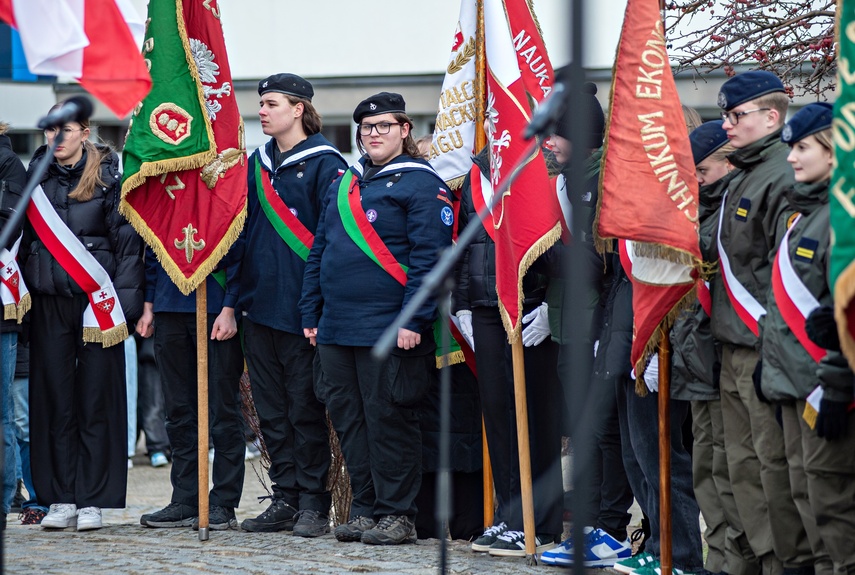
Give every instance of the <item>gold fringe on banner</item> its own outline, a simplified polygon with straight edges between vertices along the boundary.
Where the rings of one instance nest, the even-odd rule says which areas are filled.
[[[435,357],[436,363],[436,368],[440,369],[444,367],[462,363],[465,362],[465,357],[461,349],[453,352],[439,356]]]
[[[508,335],[508,340],[512,345],[520,335],[520,331],[524,294],[522,285],[525,274],[531,265],[554,244],[560,239],[562,232],[561,222],[559,222],[546,234],[535,243],[528,251],[519,265],[517,277],[518,309],[519,311],[516,324],[512,324],[510,317],[500,298],[499,301],[499,308],[502,321]]]

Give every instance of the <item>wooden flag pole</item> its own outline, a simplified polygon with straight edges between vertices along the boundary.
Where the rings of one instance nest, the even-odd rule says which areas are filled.
[[[476,87],[475,112],[475,153],[479,152],[486,144],[486,135],[483,128],[485,115],[484,104],[486,100],[485,52],[484,35],[483,0],[476,0],[476,75],[475,81]],[[483,494],[483,516],[485,529],[492,526],[494,519],[494,492],[493,477],[484,421],[482,415],[482,446]]]
[[[197,413],[198,435],[198,517],[199,525],[198,534],[200,541],[207,541],[209,537],[209,498],[208,494],[209,474],[208,449],[209,442],[208,421],[209,408],[208,403],[208,340],[207,317],[207,283],[204,279],[196,289],[197,372]]]
[[[672,558],[671,495],[671,459],[670,374],[671,348],[668,333],[663,330],[658,354],[659,362],[658,422],[659,436],[659,478],[660,500],[659,518],[660,524],[660,553],[661,575],[672,575]]]
[[[521,492],[525,539],[526,556],[528,564],[536,564],[535,526],[531,467],[527,405],[524,355],[523,354],[524,349],[521,337],[517,337],[512,347],[515,405],[518,445]]]

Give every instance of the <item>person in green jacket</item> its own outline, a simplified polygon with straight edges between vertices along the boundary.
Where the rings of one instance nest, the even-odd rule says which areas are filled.
[[[800,212],[780,244],[773,269],[773,283],[768,295],[767,313],[761,323],[761,335],[763,364],[761,385],[765,397],[780,405],[793,496],[808,530],[817,559],[816,570],[829,569],[832,561],[836,573],[855,572],[855,559],[851,543],[855,537],[855,470],[851,455],[855,450],[855,418],[849,417],[848,408],[853,399],[853,374],[839,351],[830,351],[815,344],[808,337],[805,322],[813,310],[834,304],[828,280],[830,242],[829,207],[829,184],[833,165],[832,123],[833,109],[829,103],[812,103],[796,113],[784,128],[781,137],[791,148],[788,160],[794,168],[796,183],[787,193],[790,205]],[[805,410],[808,397],[817,389],[823,395],[817,403],[820,415],[813,430],[815,410]]]
[[[758,320],[765,312],[766,298],[771,282],[772,259],[793,213],[784,194],[793,182],[793,172],[786,160],[789,148],[779,140],[789,102],[780,79],[768,71],[750,71],[732,77],[722,85],[717,104],[723,109],[723,127],[736,151],[727,158],[738,170],[723,198],[716,244],[720,265],[712,286],[711,328],[713,336],[722,343],[721,402],[726,452],[734,496],[751,549],[760,562],[762,573],[777,574],[785,570],[809,569],[814,563],[814,555],[791,492],[783,434],[775,419],[775,408],[756,391],[752,375],[759,366]]]

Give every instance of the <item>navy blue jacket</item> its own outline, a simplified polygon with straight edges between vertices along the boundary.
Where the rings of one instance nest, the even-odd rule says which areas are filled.
[[[300,304],[304,328],[318,327],[318,343],[352,346],[372,346],[418,289],[424,277],[436,263],[441,250],[451,244],[453,217],[450,195],[444,183],[425,160],[400,155],[370,177],[364,178],[367,159],[363,158],[351,168],[359,178],[362,206],[376,231],[396,260],[409,268],[407,283],[404,287],[364,253],[348,235],[342,223],[336,200],[340,178],[333,185],[327,196],[304,276],[303,295]],[[418,333],[429,332],[436,313],[436,304],[430,299],[404,327]]]
[[[153,303],[153,310],[155,314],[161,312],[196,313],[196,298],[195,293],[185,296],[172,281],[157,260],[153,251],[147,247],[145,257],[145,302]],[[226,269],[226,291],[222,288],[212,274],[207,277],[207,313],[219,315],[223,307],[235,307],[238,297],[237,267],[233,266]]]
[[[305,263],[280,237],[261,207],[256,187],[255,169],[257,160],[261,162],[263,177],[269,177],[275,190],[287,206],[310,232],[316,232],[323,198],[332,183],[347,167],[345,160],[327,139],[319,133],[310,136],[285,154],[279,166],[274,169],[272,164],[274,139],[254,152],[249,161],[247,216],[246,224],[233,250],[242,251],[240,262],[240,291],[239,308],[250,321],[276,329],[299,335],[303,334],[298,305],[300,300]]]

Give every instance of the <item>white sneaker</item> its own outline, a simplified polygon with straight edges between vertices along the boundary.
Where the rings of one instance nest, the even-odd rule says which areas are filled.
[[[77,523],[77,508],[75,504],[70,504],[61,503],[57,504],[51,504],[48,513],[43,519],[41,523],[42,527],[46,528],[65,529],[63,528],[74,527]]]
[[[102,520],[101,509],[97,507],[85,507],[78,510],[77,523],[77,531],[93,530],[102,528]]]

